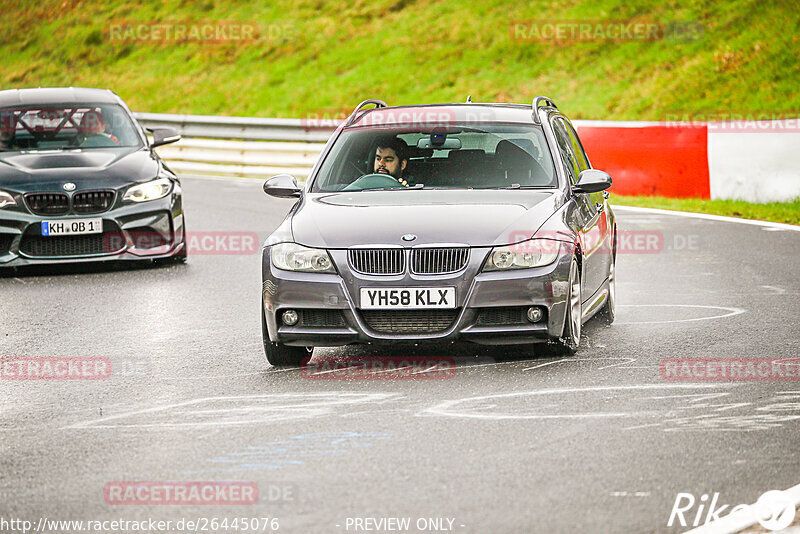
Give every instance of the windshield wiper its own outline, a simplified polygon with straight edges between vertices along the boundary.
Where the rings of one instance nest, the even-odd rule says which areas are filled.
[[[552,188],[555,186],[535,185],[528,185],[522,186],[516,183],[508,186],[503,186],[484,188],[476,188],[479,189],[489,189],[493,190],[508,189],[539,189]]]
[[[407,187],[394,187],[374,188],[362,189],[356,191],[388,191],[401,190],[420,189],[424,189],[424,184],[417,184]],[[339,192],[353,192],[349,191],[342,190]]]

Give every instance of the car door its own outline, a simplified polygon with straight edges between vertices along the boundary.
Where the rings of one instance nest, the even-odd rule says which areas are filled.
[[[592,273],[598,288],[602,285],[608,276],[612,254],[612,243],[613,237],[609,214],[607,210],[607,203],[606,199],[609,194],[605,191],[588,194],[589,202],[597,215],[597,220],[593,230],[592,238],[593,242],[599,244],[594,255],[596,261],[592,262],[593,267],[596,267],[596,272]],[[563,118],[564,124],[569,135],[574,153],[576,154],[581,171],[591,168],[589,160],[574,128],[568,119]]]
[[[601,278],[603,261],[601,257],[603,240],[602,221],[601,213],[590,194],[583,193],[574,195],[579,215],[581,247],[583,252],[582,289],[584,300],[592,296],[599,288],[605,278]],[[589,167],[588,160],[578,142],[570,133],[571,128],[563,117],[557,116],[553,120],[552,124],[562,162],[571,183],[575,184],[581,171]]]

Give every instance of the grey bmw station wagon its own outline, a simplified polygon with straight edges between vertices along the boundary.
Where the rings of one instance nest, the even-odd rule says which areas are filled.
[[[531,105],[467,103],[388,107],[382,100],[363,101],[332,135],[303,188],[289,175],[277,175],[264,184],[265,192],[276,197],[298,199],[283,222],[267,240],[263,249],[262,319],[265,354],[272,365],[304,365],[312,355],[313,347],[365,343],[410,343],[466,341],[482,344],[515,344],[546,343],[551,351],[571,354],[579,347],[582,324],[597,314],[608,323],[614,321],[616,233],[615,217],[607,201],[611,177],[592,167],[573,126],[550,98],[536,97]]]

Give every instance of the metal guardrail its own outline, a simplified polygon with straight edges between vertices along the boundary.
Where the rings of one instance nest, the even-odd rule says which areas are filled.
[[[276,174],[288,173],[303,181],[307,178],[327,140],[340,123],[334,120],[256,118],[136,113],[136,117],[144,127],[169,126],[179,131],[184,138],[177,143],[160,147],[158,152],[178,174],[202,174],[222,176],[240,176],[264,179]],[[583,136],[582,128],[626,128],[641,129],[651,126],[683,127],[687,128],[708,127],[708,138],[704,134],[696,151],[709,158],[706,174],[680,169],[674,173],[676,181],[680,176],[682,188],[691,187],[693,191],[710,191],[711,198],[736,198],[760,202],[773,201],[787,201],[797,196],[797,132],[794,121],[790,125],[782,121],[743,121],[754,128],[745,128],[742,121],[718,121],[724,125],[730,122],[730,127],[710,129],[713,122],[653,122],[625,122],[576,120],[572,122]],[[629,194],[652,194],[652,177],[624,158],[610,161],[605,157],[605,169],[619,175],[615,190]],[[740,149],[753,143],[752,133],[765,131],[759,125],[765,122],[775,122],[774,132],[781,131],[780,143],[766,133],[757,136],[763,146],[757,164],[753,165],[751,153]],[[617,137],[604,134],[597,137],[592,150],[619,155]],[[675,146],[664,146],[662,142],[645,144],[651,152],[675,154]],[[687,143],[697,143],[697,136],[680,136]],[[542,97],[533,101],[534,108],[538,101],[553,104]],[[354,114],[368,102],[359,105]]]
[[[179,142],[159,148],[158,153],[177,173],[266,178],[278,173],[288,173],[304,181],[310,172],[326,142],[337,126],[337,121],[320,121],[296,119],[257,118],[136,113],[135,117],[144,128],[161,127],[173,127],[184,137]]]
[[[179,131],[183,138],[177,143],[161,147],[157,150],[174,171],[180,173],[265,178],[282,173],[290,174],[302,181],[307,178],[327,140],[341,121],[327,119],[317,120],[210,116],[142,113],[134,113],[135,117],[145,128],[158,127],[171,127]],[[577,127],[593,121],[572,121]]]
[[[183,174],[194,174],[264,178],[283,173],[291,174],[301,182],[307,178],[326,142],[340,122],[336,120],[257,118],[141,113],[134,113],[135,117],[145,128],[170,126],[183,135],[181,141],[157,149],[159,154],[176,173]],[[597,125],[607,126],[611,123],[592,121],[572,121],[576,127]],[[660,123],[618,122],[614,126],[641,126]]]

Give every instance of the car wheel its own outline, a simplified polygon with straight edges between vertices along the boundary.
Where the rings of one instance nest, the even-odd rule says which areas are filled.
[[[550,347],[553,354],[566,355],[570,355],[575,353],[578,348],[580,342],[582,311],[582,300],[580,272],[578,268],[577,260],[573,258],[570,266],[570,270],[567,301],[567,308],[564,326],[562,336],[552,342]]]
[[[184,239],[183,247],[181,250],[171,257],[172,261],[176,263],[186,263],[188,258],[187,245]]]
[[[313,347],[294,347],[272,342],[269,338],[266,322],[265,312],[261,304],[262,328],[262,337],[264,349],[267,360],[272,366],[281,367],[291,366],[298,367],[306,365],[313,355]]]
[[[267,360],[272,366],[280,367],[284,367],[288,366],[297,367],[305,366],[310,360],[312,356],[313,347],[299,347],[289,346],[277,343],[265,342],[264,347]]]
[[[608,292],[606,301],[602,309],[598,313],[598,315],[604,324],[609,325],[613,323],[615,318],[615,308],[616,304],[615,287],[615,258],[612,257],[612,261],[609,269]]]
[[[188,246],[185,222],[185,217],[184,215],[183,238],[183,248],[177,253],[172,257],[173,261],[177,263],[186,263],[188,258]]]

